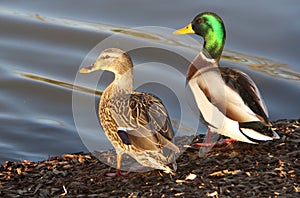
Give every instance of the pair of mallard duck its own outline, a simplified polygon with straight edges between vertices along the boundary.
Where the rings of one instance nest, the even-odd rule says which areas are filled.
[[[174,32],[174,34],[197,34],[204,38],[203,49],[188,68],[186,79],[193,93],[197,105],[201,113],[203,121],[208,126],[208,133],[215,132],[243,142],[253,143],[275,139],[279,136],[272,130],[266,108],[254,83],[246,74],[236,69],[218,67],[225,41],[225,29],[221,18],[215,14],[206,12],[198,15],[188,26]],[[110,173],[109,176],[122,175],[127,174],[121,172],[121,158],[123,153],[127,153],[138,161],[142,165],[171,172],[176,169],[175,154],[179,153],[179,149],[172,141],[174,133],[167,110],[159,98],[150,94],[133,91],[133,65],[129,55],[120,49],[112,48],[103,51],[93,64],[80,70],[80,73],[88,73],[99,70],[107,70],[115,73],[115,79],[104,91],[100,100],[99,111],[100,122],[108,138],[116,149],[117,157],[116,173]],[[167,164],[173,163],[173,170]]]

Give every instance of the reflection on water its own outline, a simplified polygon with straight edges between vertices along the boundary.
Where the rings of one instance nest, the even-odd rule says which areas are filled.
[[[0,13],[2,29],[0,31],[0,110],[0,129],[1,133],[0,144],[0,162],[7,160],[41,160],[51,155],[60,154],[66,152],[86,151],[77,132],[72,115],[72,91],[84,94],[89,97],[96,97],[96,102],[101,95],[104,88],[113,79],[106,72],[105,76],[109,76],[99,83],[101,88],[94,90],[87,85],[83,86],[74,85],[74,80],[82,60],[95,45],[111,34],[118,34],[121,40],[144,43],[155,43],[158,47],[164,45],[164,49],[179,48],[189,53],[192,58],[199,52],[202,44],[199,37],[193,42],[182,37],[174,37],[171,32],[167,34],[156,29],[133,29],[120,25],[116,25],[99,17],[96,22],[88,20],[83,16],[81,20],[70,17],[59,17],[68,16],[50,12],[31,12],[21,7],[14,9],[1,6]],[[272,120],[283,118],[300,118],[300,111],[298,102],[300,95],[299,85],[300,73],[284,62],[276,61],[261,57],[251,56],[247,54],[225,49],[221,61],[221,65],[239,68],[250,74],[261,90]],[[171,62],[170,65],[180,71],[188,66],[176,61],[172,56],[158,52],[153,51],[132,52],[133,63],[165,59]],[[168,101],[170,116],[175,129],[180,126],[177,113],[170,96],[164,95],[164,101]],[[190,134],[194,132],[188,124],[183,123],[179,130]],[[104,135],[102,139],[96,139],[95,143],[105,148],[109,146]],[[153,78],[161,78],[161,71],[155,69]],[[93,140],[93,129],[89,129],[86,134]],[[177,22],[176,27],[181,27],[185,19]],[[166,78],[173,79],[169,74],[164,74]],[[76,17],[81,18],[81,13],[77,12]],[[86,115],[88,119],[97,115]],[[205,132],[203,125],[199,132]],[[166,17],[164,11],[160,17]],[[183,76],[179,81],[185,82]],[[142,23],[147,26],[147,20]],[[132,23],[140,21],[135,19]],[[172,22],[172,16],[168,19]],[[153,87],[149,86],[148,91]],[[258,40],[257,45],[261,45]],[[141,80],[144,76],[139,76]]]
[[[289,65],[285,64],[270,64],[267,63],[263,64],[257,64],[249,65],[251,69],[262,72],[264,72],[276,78],[280,78],[288,80],[300,80],[300,74],[298,73],[296,73],[296,71],[291,69]]]
[[[264,73],[271,76],[275,78],[279,78],[287,80],[300,80],[300,73],[299,73],[288,65],[286,64],[276,62],[269,59],[264,58],[260,57],[251,56],[235,52],[230,52],[225,50],[225,52],[222,57],[222,60],[225,60],[230,63],[239,65],[244,66],[242,65],[247,66],[251,69],[260,72]]]
[[[28,20],[33,22],[37,21],[38,22],[48,23],[50,25],[58,25],[71,28],[79,28],[87,30],[97,31],[104,32],[108,32],[109,30],[117,26],[109,25],[92,23],[75,20],[60,18],[58,18],[50,16],[42,15],[38,13],[30,13],[23,11],[18,11],[0,8],[0,14],[6,16],[4,17],[9,17],[18,18],[21,20]]]
[[[37,122],[38,122],[43,125],[53,125],[62,126],[62,127],[66,125],[64,123],[57,120],[52,120],[48,118],[36,118]]]
[[[53,79],[52,79],[45,77],[36,75],[24,73],[20,73],[21,76],[32,80],[42,82],[47,83],[51,85],[55,85],[60,87],[62,88],[66,88],[70,90],[71,91],[75,91],[84,92],[90,94],[101,96],[102,94],[103,93],[97,90],[94,90],[84,87],[74,85],[70,83],[65,82]]]
[[[117,27],[117,26],[79,21],[75,21],[70,19],[65,19],[46,16],[42,16],[36,12],[36,14],[17,11],[7,10],[0,9],[0,13],[7,16],[11,15],[11,16],[31,19],[53,24],[60,25],[67,27],[78,27],[87,30],[94,30],[98,31],[102,33],[106,32],[123,34],[132,37],[136,38],[140,38],[152,41],[161,43],[167,45],[171,45],[183,47],[194,50],[196,52],[200,51],[198,44],[192,43],[184,43],[180,41],[179,37],[176,39],[164,36],[155,32],[145,32],[141,30],[131,29],[124,27]],[[248,66],[252,69],[257,71],[262,72],[277,78],[282,78],[288,80],[300,80],[300,74],[296,71],[292,69],[289,65],[281,63],[276,62],[265,58],[246,55],[244,54],[227,50],[224,50],[222,57],[222,59],[234,64],[240,64]]]
[[[114,32],[122,34],[131,36],[137,38],[141,38],[155,41],[159,41],[161,40],[160,37],[155,36],[157,35],[150,34],[146,32],[139,31],[131,29],[127,29],[123,28],[124,29],[113,29],[112,32]]]

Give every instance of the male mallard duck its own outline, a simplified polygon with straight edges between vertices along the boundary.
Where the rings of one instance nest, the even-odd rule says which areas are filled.
[[[122,154],[127,153],[135,159],[142,165],[172,173],[172,170],[166,165],[172,162],[174,170],[176,168],[175,153],[179,152],[178,147],[172,143],[172,138],[174,137],[174,133],[168,113],[160,99],[153,95],[141,92],[137,92],[133,90],[133,64],[128,54],[119,49],[114,48],[110,48],[103,51],[92,65],[81,69],[79,73],[88,73],[99,70],[106,70],[114,73],[115,77],[114,81],[103,91],[99,105],[99,115],[100,121],[106,135],[113,145],[116,150],[117,156],[117,160],[116,173],[111,173],[107,176],[127,175],[121,172],[121,164]]]
[[[205,123],[208,127],[208,135],[213,131],[231,138],[237,140],[250,143],[255,143],[261,141],[266,141],[280,138],[271,128],[271,124],[268,117],[267,111],[260,96],[258,89],[250,77],[241,71],[231,68],[218,68],[220,59],[224,45],[226,36],[225,28],[222,19],[214,13],[205,12],[197,15],[189,25],[174,32],[174,34],[196,34],[201,36],[204,40],[203,48],[199,55],[194,59],[192,64],[188,68],[186,79],[193,93],[197,105],[203,117]]]

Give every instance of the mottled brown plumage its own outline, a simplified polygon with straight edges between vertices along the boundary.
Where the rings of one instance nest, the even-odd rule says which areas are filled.
[[[105,133],[115,148],[118,156],[117,161],[117,174],[120,173],[121,154],[126,153],[136,159],[140,164],[167,172],[173,172],[166,164],[172,163],[175,170],[176,169],[175,154],[179,152],[178,147],[172,143],[172,138],[174,137],[174,133],[168,113],[160,99],[153,95],[141,92],[135,92],[133,89],[133,66],[129,55],[119,49],[111,48],[102,52],[96,61],[90,66],[81,69],[80,73],[87,73],[98,70],[107,70],[115,73],[115,79],[104,91],[101,97],[99,108],[99,115],[100,121]]]

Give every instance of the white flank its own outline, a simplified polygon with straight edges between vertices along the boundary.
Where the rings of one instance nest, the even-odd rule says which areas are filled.
[[[197,78],[194,78],[189,81],[189,85],[193,93],[198,107],[205,121],[212,125],[213,127],[209,126],[211,130],[218,133],[229,137],[239,141],[251,143],[254,143],[244,136],[240,131],[238,122],[232,120],[228,118],[216,107],[209,101],[203,92],[199,87]]]

